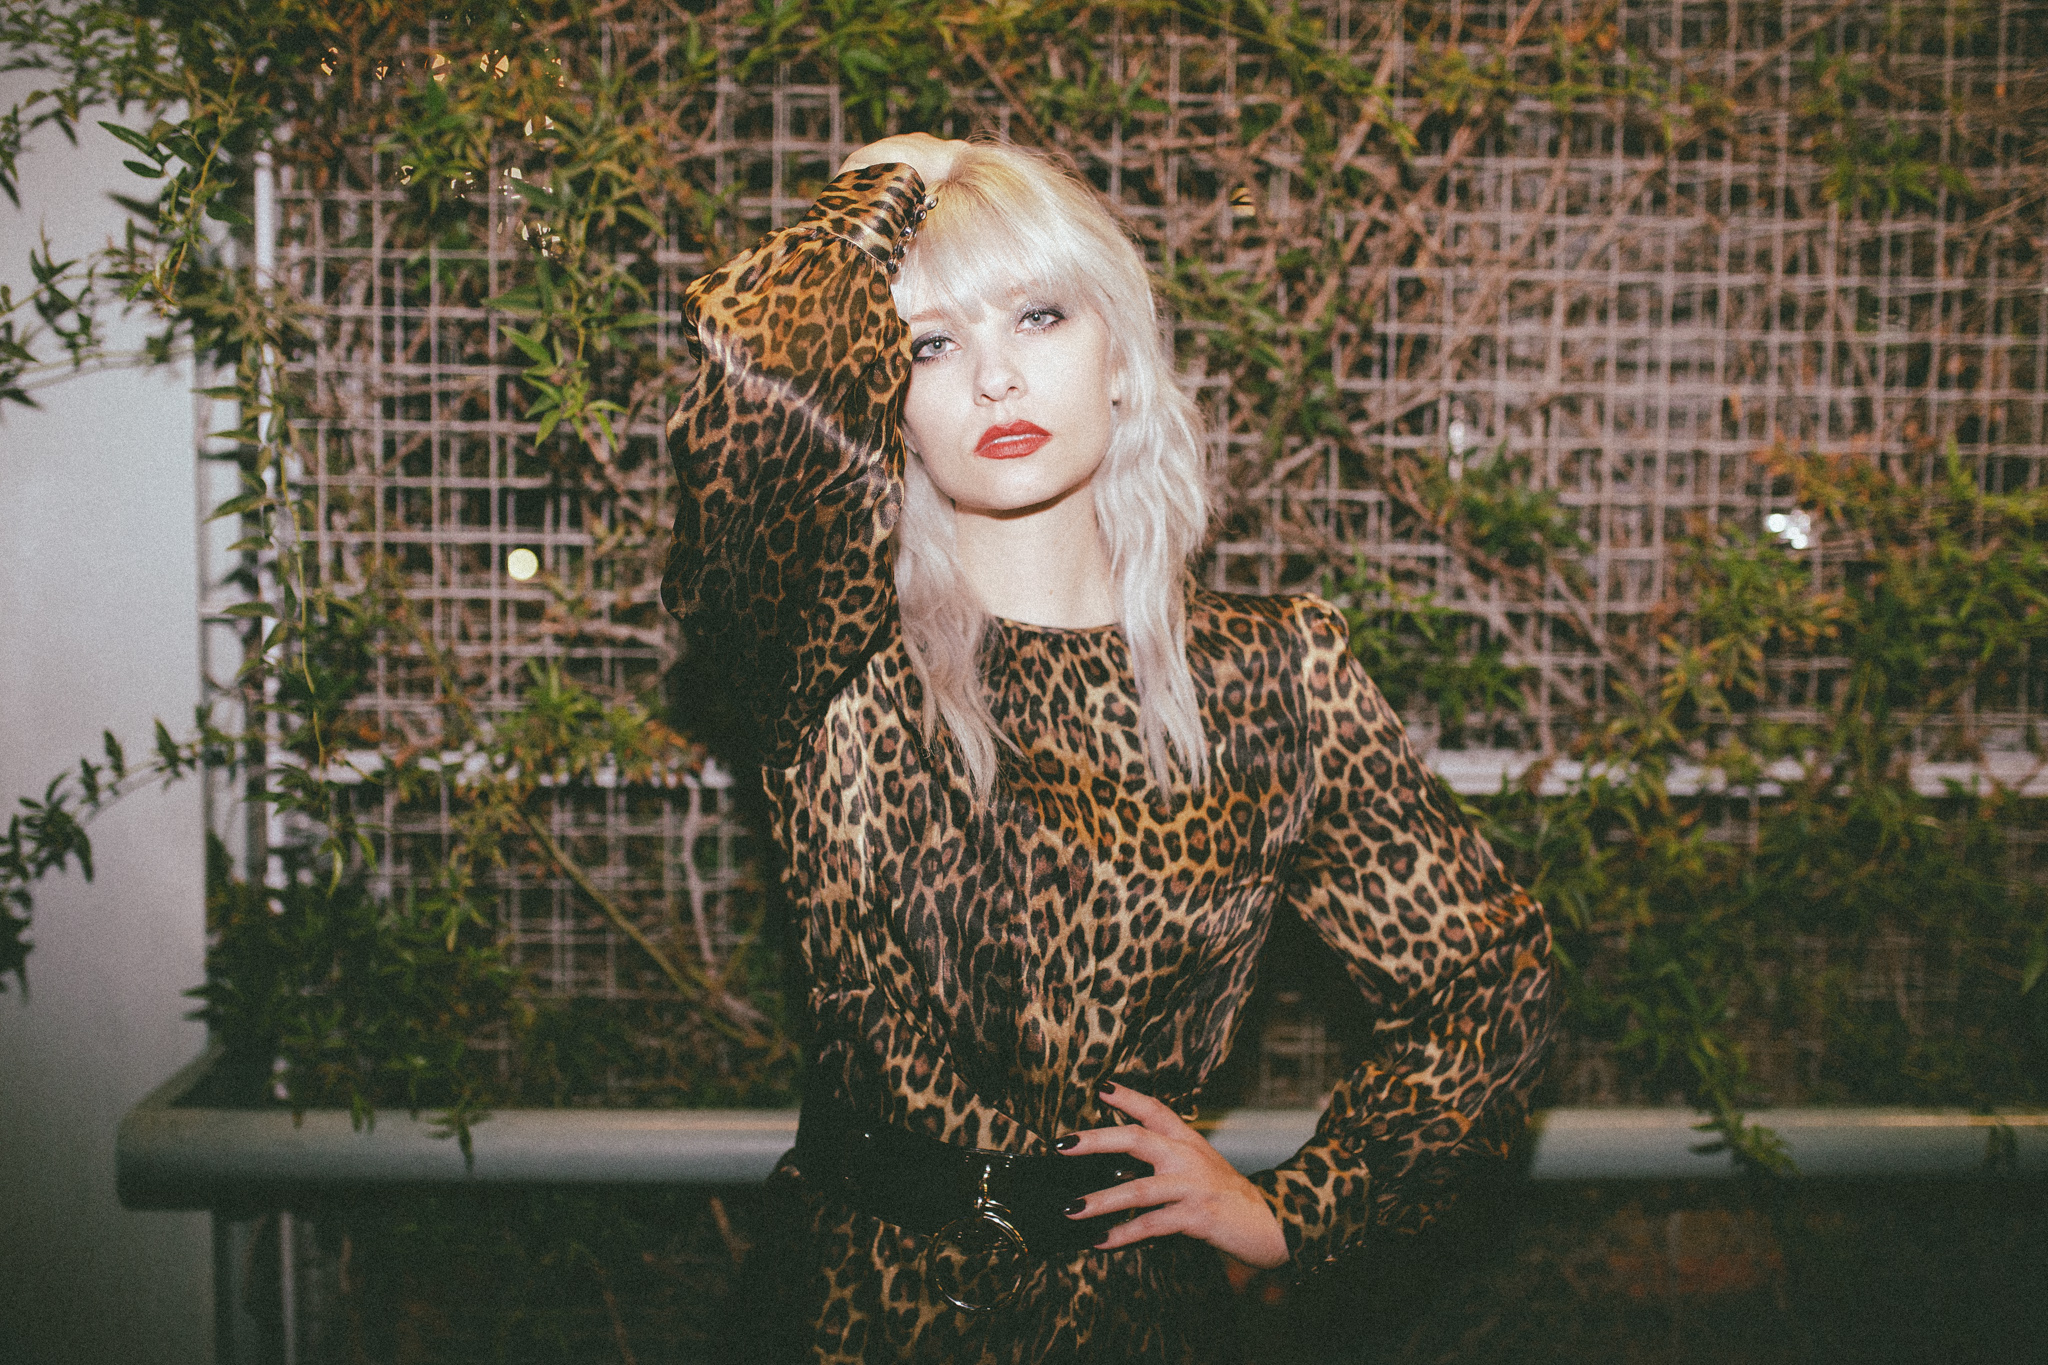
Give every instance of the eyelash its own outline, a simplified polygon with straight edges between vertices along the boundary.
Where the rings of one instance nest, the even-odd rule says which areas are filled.
[[[1030,305],[1019,312],[1016,319],[1021,325],[1035,318],[1045,318],[1050,320],[1029,330],[1041,332],[1049,331],[1066,320],[1066,314],[1059,308],[1048,305]],[[935,344],[954,340],[948,333],[936,332],[917,338],[912,344],[912,364],[922,364],[937,359],[943,352],[926,350]]]

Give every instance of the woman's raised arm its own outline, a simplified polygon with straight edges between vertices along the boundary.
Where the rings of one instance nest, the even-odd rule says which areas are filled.
[[[684,297],[684,327],[701,367],[667,429],[680,488],[679,507],[661,597],[682,622],[697,676],[726,688],[751,731],[747,744],[772,766],[784,765],[831,697],[872,653],[895,610],[890,538],[900,511],[903,459],[899,420],[909,372],[904,330],[890,295],[889,278],[924,212],[924,183],[916,168],[882,161],[841,173],[797,226],[777,232],[691,284]]]

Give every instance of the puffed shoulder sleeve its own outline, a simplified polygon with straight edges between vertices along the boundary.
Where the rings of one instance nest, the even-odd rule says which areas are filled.
[[[1524,1118],[1557,1011],[1548,929],[1540,905],[1508,879],[1490,848],[1444,785],[1420,762],[1395,714],[1346,647],[1346,624],[1336,609],[1310,598],[1300,608],[1316,788],[1314,816],[1292,864],[1286,897],[1320,937],[1340,954],[1377,1018],[1368,1058],[1337,1087],[1311,1141],[1283,1166],[1254,1177],[1282,1224],[1295,1266],[1309,1268],[1363,1240],[1373,1228],[1418,1231],[1447,1199],[1450,1179],[1475,1158],[1502,1155]]]
[[[683,300],[683,329],[700,363],[695,381],[668,425],[668,444],[679,482],[679,505],[662,587],[663,604],[681,620],[697,676],[718,679],[746,716],[764,761],[780,767],[844,682],[872,654],[895,611],[890,539],[900,511],[903,456],[899,421],[910,368],[905,330],[890,296],[889,277],[924,214],[924,187],[909,166],[882,165],[849,172],[835,179],[800,224],[778,232],[689,285]]]

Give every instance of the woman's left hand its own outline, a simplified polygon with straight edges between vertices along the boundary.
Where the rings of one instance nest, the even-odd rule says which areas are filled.
[[[1061,1139],[1055,1149],[1070,1155],[1113,1152],[1130,1154],[1152,1166],[1155,1174],[1088,1195],[1068,1216],[1080,1219],[1134,1208],[1148,1211],[1112,1229],[1099,1245],[1108,1250],[1176,1232],[1195,1238],[1256,1269],[1273,1269],[1288,1260],[1285,1236],[1268,1203],[1256,1188],[1166,1104],[1127,1087],[1106,1085],[1101,1093],[1104,1101],[1137,1121],[1135,1125],[1086,1130]]]

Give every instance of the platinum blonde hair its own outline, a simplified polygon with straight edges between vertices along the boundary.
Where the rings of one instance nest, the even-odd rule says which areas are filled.
[[[1044,157],[1007,144],[975,143],[964,149],[946,180],[927,188],[936,200],[907,253],[893,290],[904,315],[929,307],[957,315],[1007,305],[1020,291],[1093,308],[1110,332],[1110,363],[1121,384],[1109,448],[1093,483],[1095,512],[1111,556],[1114,596],[1138,694],[1140,727],[1150,774],[1162,788],[1170,784],[1175,764],[1191,786],[1206,783],[1209,750],[1186,657],[1185,573],[1206,532],[1208,506],[1194,403],[1177,385],[1143,260],[1105,203],[1088,185]],[[993,720],[984,679],[992,618],[970,586],[958,560],[953,509],[914,455],[906,461],[906,504],[899,527],[895,570],[905,645],[925,690],[921,728],[935,749],[949,733],[981,801],[993,792],[1001,747],[1011,744]]]

